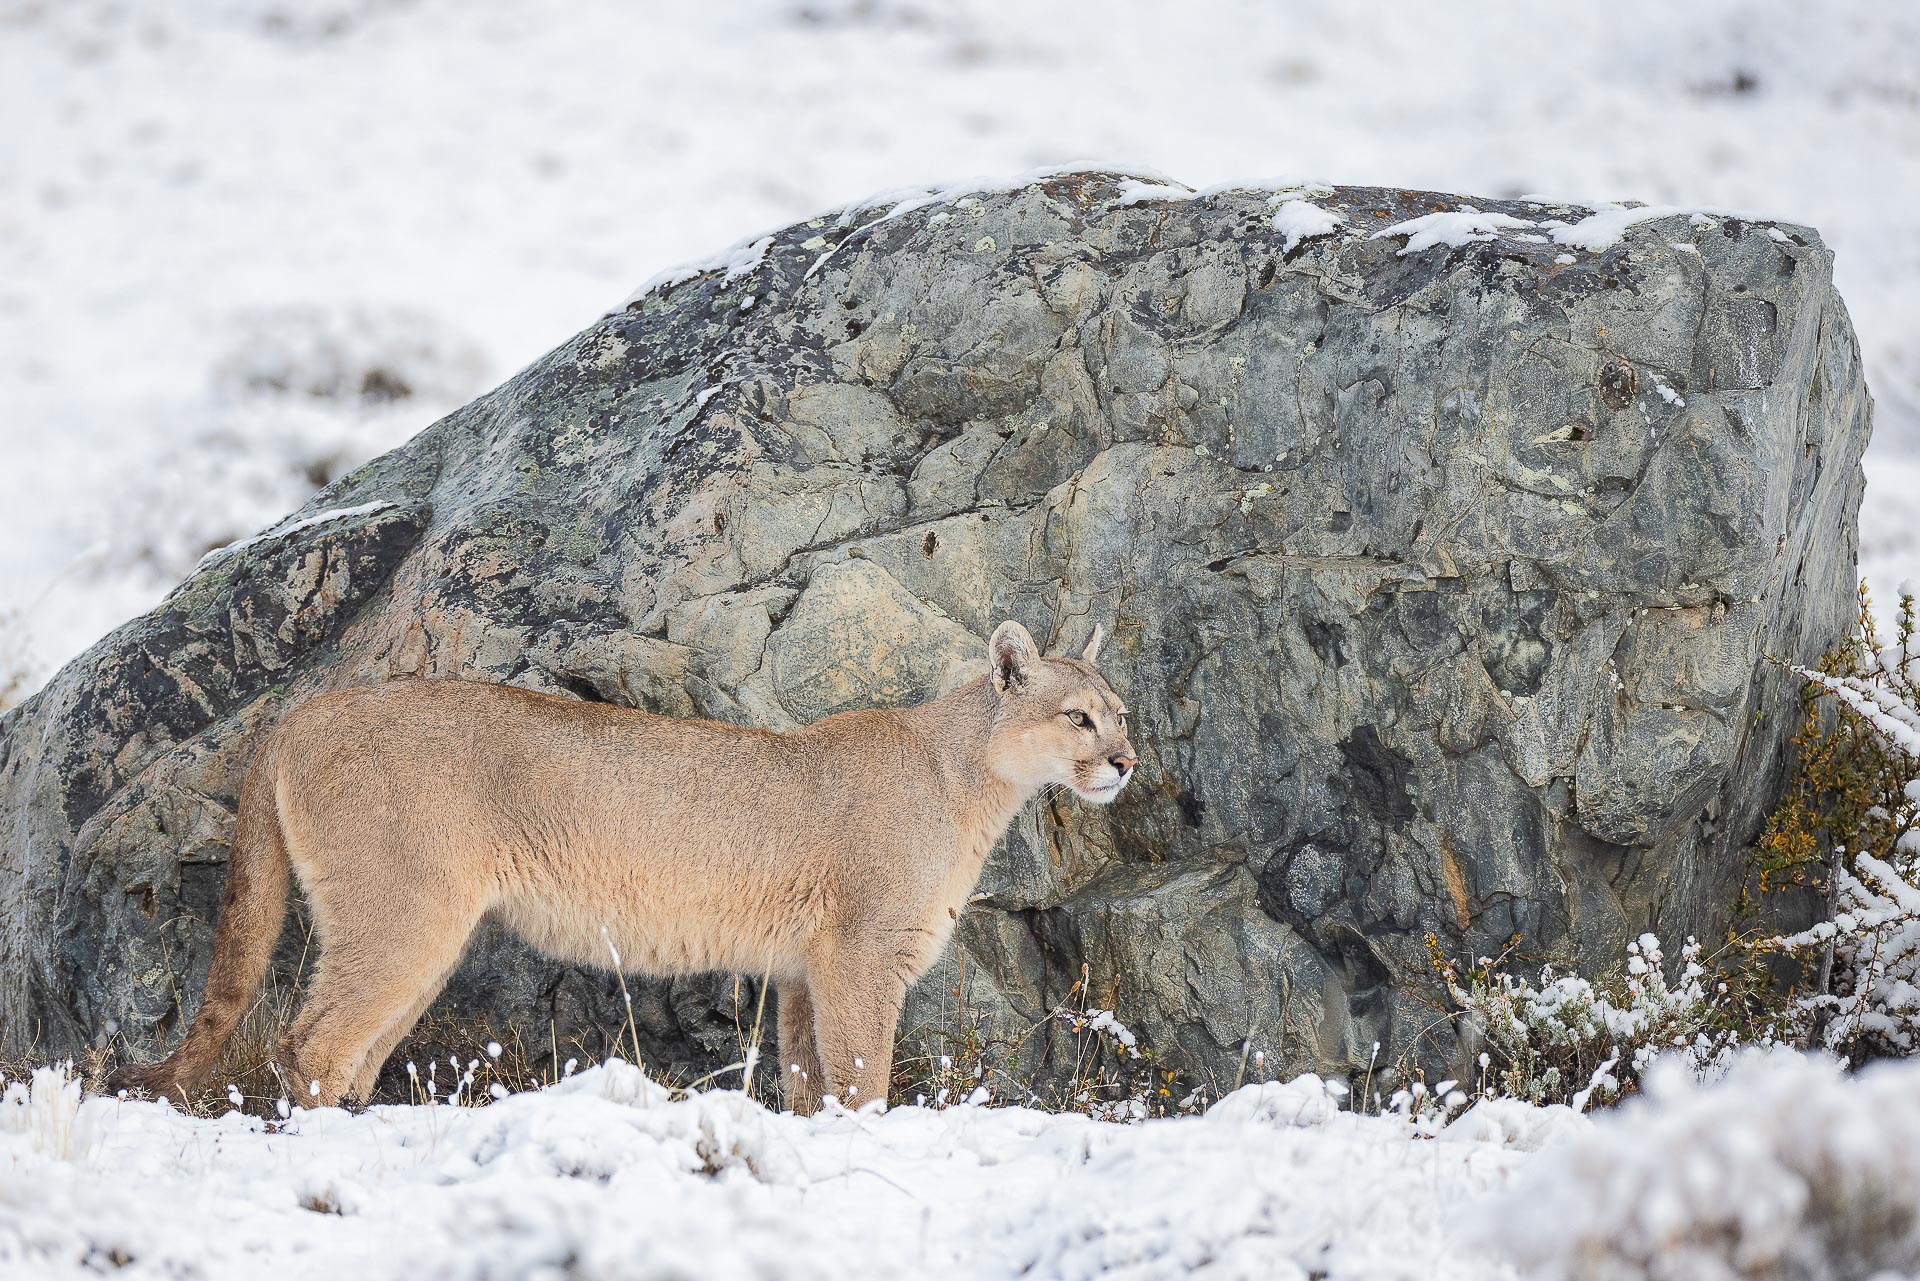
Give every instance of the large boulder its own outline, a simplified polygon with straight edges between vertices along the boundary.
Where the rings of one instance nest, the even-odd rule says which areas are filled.
[[[1456,1054],[1429,956],[1522,951],[1612,967],[1638,931],[1711,936],[1726,926],[1800,706],[1791,677],[1766,659],[1814,660],[1849,624],[1870,400],[1827,250],[1811,229],[1710,213],[1573,207],[1370,188],[1189,190],[1111,173],[1066,173],[1005,188],[899,196],[793,226],[657,283],[497,389],[329,488],[270,531],[212,555],[160,607],[100,641],[0,724],[0,1052],[70,1053],[115,1029],[147,1055],[181,1032],[205,974],[236,794],[256,735],[288,704],[322,689],[415,674],[499,680],[668,713],[786,727],[855,706],[915,702],[965,673],[1005,616],[1057,646],[1106,625],[1105,666],[1131,706],[1143,767],[1110,809],[1057,798],[1030,807],[991,862],[950,954],[912,997],[907,1030],[975,1017],[1016,1032],[1043,1018],[1082,976],[1171,1067],[1230,1082],[1250,1040],[1272,1071]],[[627,1020],[611,976],[548,963],[496,931],[478,940],[442,1010],[516,1027],[529,1046],[605,1048]],[[638,985],[636,1031],[650,1061],[690,1074],[731,1053],[754,1006],[725,977]],[[292,982],[303,941],[290,929],[279,978]]]

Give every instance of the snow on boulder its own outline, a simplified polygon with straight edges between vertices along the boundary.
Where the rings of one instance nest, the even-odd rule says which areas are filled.
[[[1082,975],[1163,1063],[1226,1083],[1260,1050],[1270,1071],[1360,1077],[1370,1063],[1454,1057],[1424,939],[1455,955],[1497,954],[1516,933],[1527,950],[1605,966],[1655,921],[1671,936],[1717,934],[1776,786],[1799,707],[1797,679],[1764,656],[1811,664],[1849,624],[1869,405],[1853,335],[1816,232],[1714,212],[1581,207],[1326,185],[1192,191],[1156,176],[1079,172],[900,193],[774,232],[657,283],[488,394],[329,488],[265,536],[207,560],[157,609],[110,634],[0,724],[0,1053],[66,1054],[117,1029],[147,1057],[180,1034],[204,981],[236,793],[255,737],[287,704],[326,688],[414,674],[499,680],[664,712],[783,727],[848,706],[921,700],[972,663],[996,622],[1013,616],[1053,647],[1106,625],[1104,664],[1134,711],[1141,777],[1114,806],[1034,805],[992,860],[947,958],[908,1000],[907,1030],[952,1020],[956,986],[988,1024],[1024,1031]],[[439,1010],[521,1029],[526,1045],[606,1053],[628,1021],[617,984],[485,933]],[[731,1060],[754,990],[717,977],[637,985],[632,1018],[648,1065],[695,1076]],[[1028,1069],[1070,1072],[1072,1038],[1024,1039]],[[291,929],[279,962],[287,981],[301,953]]]

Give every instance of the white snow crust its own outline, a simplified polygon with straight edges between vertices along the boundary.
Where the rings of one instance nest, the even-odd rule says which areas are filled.
[[[1345,1087],[1312,1076],[1244,1086],[1196,1117],[1121,1124],[1008,1106],[834,1110],[806,1119],[771,1111],[738,1090],[673,1093],[618,1060],[481,1108],[439,1105],[293,1111],[284,1123],[240,1114],[196,1120],[161,1104],[90,1097],[53,1069],[0,1090],[0,1275],[40,1281],[163,1278],[568,1278],[585,1281],[694,1277],[1060,1279],[1281,1278],[1285,1281],[1741,1281],[1784,1276],[1903,1276],[1920,1270],[1920,1064],[1883,1065],[1848,1077],[1829,1059],[1749,1050],[1712,1086],[1673,1064],[1655,1064],[1645,1095],[1590,1118],[1569,1108],[1481,1098],[1445,1124],[1431,1115],[1355,1115]]]
[[[678,1096],[616,1062],[479,1109],[448,1106],[296,1111],[284,1126],[239,1114],[198,1121],[158,1103],[87,1099],[48,1076],[15,1109],[64,1117],[59,1126],[16,1124],[0,1107],[0,1275],[55,1281],[94,1277],[104,1260],[120,1278],[481,1278],[884,1277],[1047,1278],[1251,1277],[1492,1281],[1512,1274],[1482,1247],[1457,1245],[1453,1225],[1469,1207],[1506,1188],[1527,1159],[1528,1140],[1492,1129],[1436,1144],[1401,1117],[1360,1117],[1338,1109],[1341,1092],[1314,1078],[1242,1087],[1200,1117],[1119,1124],[1008,1107],[835,1111],[809,1120],[771,1112],[736,1090]]]

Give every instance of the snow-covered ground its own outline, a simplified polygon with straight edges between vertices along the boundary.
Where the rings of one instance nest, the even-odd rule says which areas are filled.
[[[1517,18],[1498,6],[1123,0],[767,0],[639,6],[608,0],[546,5],[484,0],[0,0],[0,542],[0,667],[24,666],[29,686],[121,619],[151,604],[207,548],[262,528],[347,465],[396,442],[554,345],[659,269],[877,189],[1096,158],[1155,168],[1194,184],[1286,174],[1497,195],[1531,192],[1741,207],[1816,224],[1833,246],[1881,410],[1865,524],[1869,572],[1891,582],[1920,556],[1920,263],[1920,6],[1876,0],[1617,0]]]
[[[968,1106],[793,1118],[727,1090],[676,1097],[619,1062],[479,1109],[444,1106],[294,1112],[286,1124],[241,1115],[194,1120],[158,1103],[87,1099],[49,1079],[12,1090],[0,1108],[0,1275],[27,1281],[90,1277],[447,1279],[838,1278],[1206,1278],[1212,1281],[1495,1281],[1517,1277],[1715,1281],[1736,1277],[1894,1277],[1920,1265],[1920,1067],[1900,1064],[1847,1080],[1830,1064],[1789,1054],[1752,1055],[1709,1091],[1672,1077],[1597,1121],[1567,1110],[1491,1100],[1440,1119],[1341,1111],[1343,1092],[1314,1078],[1242,1087],[1201,1116],[1124,1125],[1021,1109]]]

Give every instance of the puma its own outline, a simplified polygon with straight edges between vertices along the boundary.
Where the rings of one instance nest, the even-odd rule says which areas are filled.
[[[215,948],[200,1009],[177,1052],[157,1065],[122,1068],[110,1085],[183,1098],[204,1086],[257,990],[284,922],[291,871],[308,902],[319,953],[308,994],[275,1057],[301,1104],[368,1098],[384,1061],[443,987],[481,918],[494,914],[542,952],[574,963],[609,964],[659,976],[726,970],[767,977],[775,986],[779,1049],[793,1109],[811,1112],[826,1094],[852,1105],[886,1097],[903,995],[939,954],[991,848],[1037,790],[1057,783],[1098,804],[1114,800],[1137,766],[1123,705],[1097,670],[1098,627],[1078,658],[1043,657],[1022,625],[1005,621],[988,641],[989,673],[914,708],[847,711],[787,733],[678,718],[473,681],[406,680],[321,694],[290,710],[264,739],[242,788]]]

